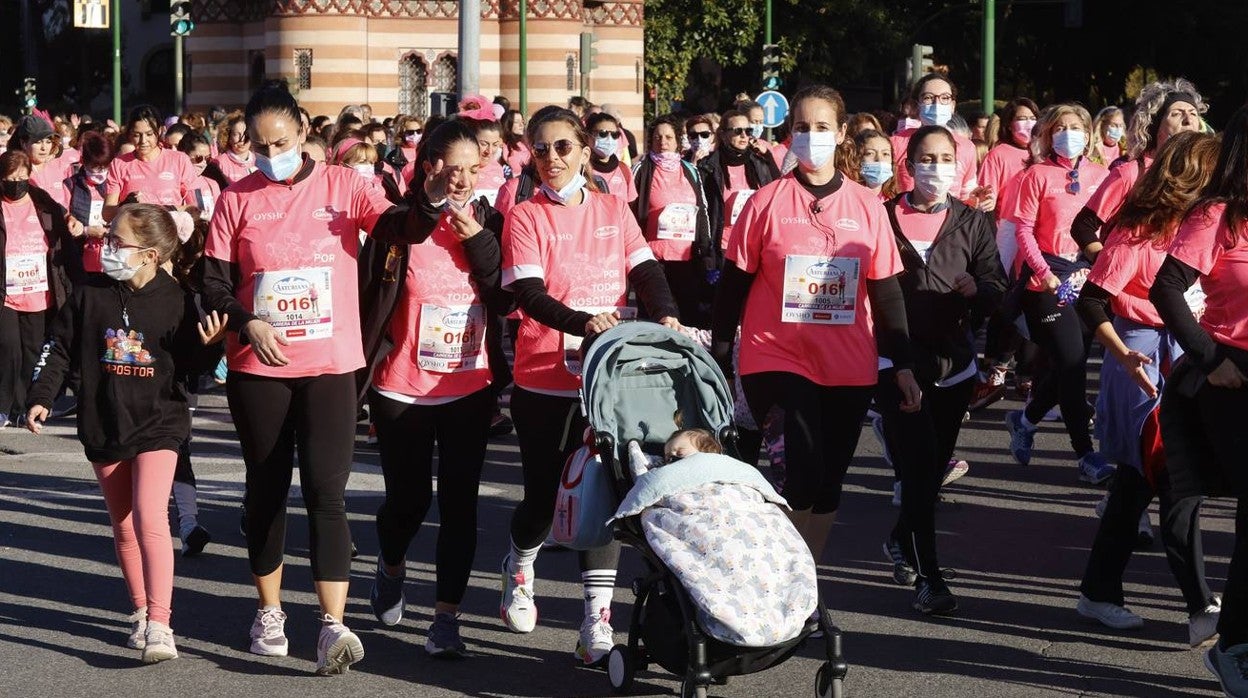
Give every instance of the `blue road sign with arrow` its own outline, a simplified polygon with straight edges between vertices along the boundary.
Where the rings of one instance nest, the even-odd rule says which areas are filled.
[[[789,103],[786,97],[778,91],[766,91],[759,94],[755,101],[762,107],[764,114],[764,120],[763,125],[768,128],[774,128],[780,126],[787,116],[789,109]]]

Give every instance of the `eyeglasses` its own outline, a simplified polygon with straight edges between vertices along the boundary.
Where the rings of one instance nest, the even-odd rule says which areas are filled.
[[[754,129],[747,127],[739,127],[735,128],[728,129],[728,133],[735,136],[743,136],[752,135]]]
[[[110,232],[103,235],[103,244],[111,251],[116,251],[122,249],[135,249],[144,250],[149,248],[140,245],[126,244],[115,234]]]
[[[230,133],[228,137],[231,142],[240,143],[245,143],[249,141],[246,131],[242,133]]]
[[[408,129],[403,132],[405,136],[419,135],[423,133],[423,129],[416,128],[418,129]]]
[[[706,130],[708,131],[688,131],[687,135],[689,139],[710,139],[712,135],[712,131]]]
[[[930,105],[936,103],[947,105],[953,103],[953,95],[950,93],[943,93],[938,95],[933,93],[924,93],[920,95],[919,100],[923,105]]]
[[[618,139],[621,134],[617,131],[600,130],[596,132],[597,138],[607,138]]]
[[[204,155],[193,155],[188,157],[193,164],[200,164],[208,160],[210,156]]]
[[[561,139],[553,143],[538,142],[534,144],[532,149],[535,156],[544,159],[549,158],[552,147],[559,157],[566,157],[572,153],[573,149],[579,145],[570,140],[565,139]]]
[[[1080,192],[1081,188],[1079,180],[1079,171],[1075,169],[1067,172],[1067,183],[1065,189],[1069,194],[1077,194]]]

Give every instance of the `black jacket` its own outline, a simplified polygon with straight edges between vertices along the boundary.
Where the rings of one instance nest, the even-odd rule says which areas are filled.
[[[704,183],[710,232],[714,250],[718,251],[722,249],[721,241],[725,222],[725,202],[723,198],[726,176],[721,151],[717,150],[696,165]],[[746,177],[751,188],[756,190],[780,177],[779,170],[770,156],[760,154],[751,148],[747,151],[744,164]]]
[[[49,249],[48,263],[49,285],[53,299],[52,309],[59,309],[66,303],[75,285],[83,280],[82,259],[82,240],[74,238],[70,233],[65,219],[66,211],[51,196],[41,189],[31,185],[29,192],[46,237]],[[0,214],[0,279],[7,278],[6,260],[3,254],[7,241],[4,217]],[[5,289],[0,285],[0,305],[5,300]]]
[[[395,345],[388,333],[392,318],[405,285],[410,249],[408,244],[368,238],[361,249],[359,259],[359,296],[364,354],[367,365],[356,373],[358,398],[363,400],[371,383],[373,370]],[[512,294],[501,287],[501,237],[504,217],[482,197],[472,203],[474,217],[485,230],[462,243],[470,266],[470,276],[484,304],[492,314],[503,316],[515,309]],[[433,207],[422,190],[415,193],[413,206],[420,214],[417,227],[421,240],[411,244],[426,244],[441,216],[441,211]]]
[[[696,167],[692,164],[681,160],[682,172],[695,193],[698,210],[696,233],[692,251],[692,259],[699,269],[706,270],[715,268],[717,261],[717,251],[712,239],[710,222],[707,216],[707,197],[703,188],[702,180]],[[651,158],[647,157],[634,167],[633,174],[638,197],[629,204],[643,232],[647,230],[648,204],[649,194],[655,166]]]
[[[1005,275],[999,259],[992,217],[950,197],[948,214],[925,259],[901,231],[895,209],[904,193],[885,204],[905,270],[900,279],[915,359],[915,374],[921,385],[928,385],[961,372],[975,360],[974,332],[979,323],[994,311],[1001,301],[1006,287]],[[969,273],[974,279],[978,290],[972,299],[953,290],[953,280],[959,272]]]
[[[185,390],[178,376],[194,370],[206,369],[214,353],[202,347],[196,328],[198,316],[188,296],[168,274],[159,270],[153,280],[138,290],[99,275],[76,287],[65,309],[54,321],[28,397],[28,407],[38,405],[50,408],[66,376],[76,368],[80,374],[77,428],[88,461],[109,462],[128,459],[144,451],[177,450],[189,434],[190,422]]]

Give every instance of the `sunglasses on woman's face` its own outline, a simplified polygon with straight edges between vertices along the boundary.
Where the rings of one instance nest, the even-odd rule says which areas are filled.
[[[418,128],[416,129],[408,129],[403,132],[405,136],[410,136],[422,134],[423,130]]]
[[[752,129],[748,127],[738,127],[727,130],[731,135],[738,136],[747,136],[752,135]]]
[[[618,139],[621,133],[618,131],[598,130],[596,133],[597,138],[607,138]]]
[[[712,132],[708,130],[709,131],[688,131],[687,135],[689,139],[708,139],[712,137]]]
[[[205,155],[190,155],[189,158],[193,164],[199,164],[203,163],[208,160],[209,156]]]
[[[545,159],[548,158],[553,147],[554,152],[560,157],[566,157],[572,153],[577,144],[570,140],[565,139],[561,139],[553,143],[538,142],[533,145],[533,152],[536,157]]]

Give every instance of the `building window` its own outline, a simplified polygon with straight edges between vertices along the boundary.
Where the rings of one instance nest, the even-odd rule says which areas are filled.
[[[313,50],[309,48],[304,49],[295,49],[295,64],[297,71],[297,84],[299,90],[306,90],[312,88],[311,74],[312,76]]]
[[[576,59],[572,54],[568,54],[566,61],[566,90],[571,92],[576,90]]]
[[[249,86],[252,91],[259,89],[264,83],[266,79],[266,65],[264,51],[252,51],[249,56]]]
[[[406,56],[400,61],[399,72],[399,113],[414,115],[423,122],[428,116],[429,112],[428,75],[428,66],[422,58],[413,53]]]
[[[457,71],[457,61],[456,57],[448,54],[441,57],[435,61],[433,69],[433,92],[456,93]]]

